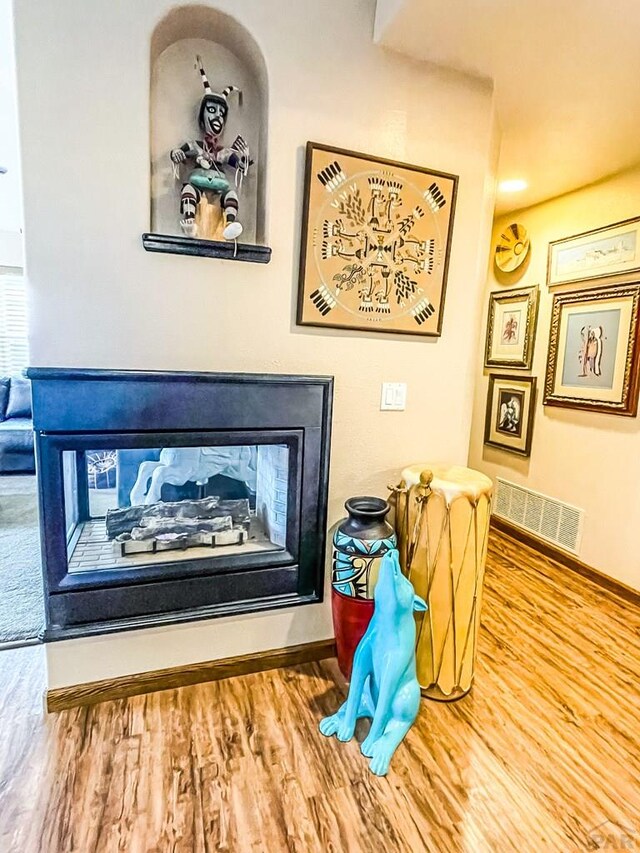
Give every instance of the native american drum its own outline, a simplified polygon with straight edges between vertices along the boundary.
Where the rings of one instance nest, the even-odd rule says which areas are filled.
[[[418,622],[416,647],[418,680],[423,694],[429,698],[448,701],[463,697],[470,689],[473,681],[490,515],[492,488],[492,481],[480,472],[468,468],[424,463],[412,465],[403,470],[401,484],[392,489],[396,510],[396,525],[402,569],[414,586],[416,594],[427,600],[428,609]]]

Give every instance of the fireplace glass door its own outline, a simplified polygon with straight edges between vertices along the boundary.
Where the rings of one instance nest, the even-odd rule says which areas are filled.
[[[67,559],[69,574],[100,571],[129,570],[161,564],[218,557],[232,558],[251,554],[284,551],[287,543],[287,513],[289,489],[289,446],[285,443],[256,443],[252,444],[188,446],[159,446],[141,448],[105,447],[62,451]]]
[[[287,443],[249,443],[235,445],[128,447],[110,447],[68,450],[62,452],[68,574],[132,569],[182,561],[282,551],[286,548],[290,467]]]

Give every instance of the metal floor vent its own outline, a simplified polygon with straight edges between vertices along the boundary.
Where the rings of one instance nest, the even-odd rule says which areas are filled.
[[[578,508],[504,480],[498,477],[493,509],[495,514],[573,554],[578,554],[581,542],[584,516],[584,510]]]

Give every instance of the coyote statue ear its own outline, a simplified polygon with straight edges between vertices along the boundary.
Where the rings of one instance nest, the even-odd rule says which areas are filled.
[[[428,606],[424,600],[420,597],[414,594],[413,605],[413,610],[415,611],[424,612],[428,610]]]

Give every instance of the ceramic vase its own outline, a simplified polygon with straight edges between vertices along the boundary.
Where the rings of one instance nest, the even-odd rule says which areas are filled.
[[[396,537],[393,527],[385,520],[391,506],[384,499],[368,496],[351,497],[344,505],[349,516],[339,524],[335,532],[333,542],[332,611],[339,666],[344,676],[350,678],[354,652],[368,625],[373,613],[373,595],[382,557],[391,549],[396,548]]]

